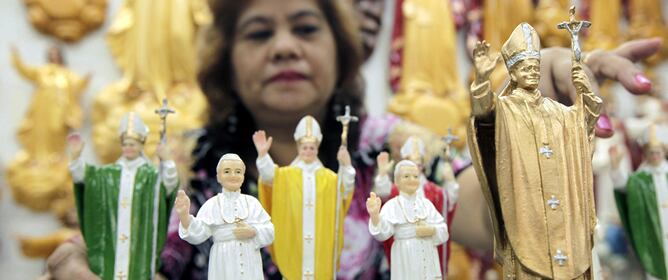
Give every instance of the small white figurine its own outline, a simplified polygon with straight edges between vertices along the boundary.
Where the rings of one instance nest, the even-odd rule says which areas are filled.
[[[226,154],[221,157],[217,167],[217,180],[223,187],[222,192],[205,202],[195,217],[189,214],[190,200],[183,190],[179,191],[174,207],[180,220],[179,231],[179,236],[191,244],[197,245],[212,237],[214,242],[209,259],[208,277],[215,280],[228,279],[264,279],[260,249],[271,244],[274,239],[274,227],[268,214],[257,199],[249,195],[241,194],[240,189],[244,179],[245,165],[237,154]]]
[[[395,240],[391,249],[391,279],[442,279],[437,246],[446,242],[449,238],[447,226],[444,219],[429,200],[416,194],[419,185],[420,171],[416,164],[408,160],[403,160],[396,165],[394,175],[395,183],[399,189],[400,195],[391,199],[381,208],[381,200],[373,191],[367,201],[367,209],[370,215],[369,230],[376,240],[384,241],[393,236]]]

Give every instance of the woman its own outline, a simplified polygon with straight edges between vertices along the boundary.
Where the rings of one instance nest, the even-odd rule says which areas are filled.
[[[218,0],[211,3],[215,23],[205,38],[207,48],[203,54],[204,67],[200,72],[200,82],[213,110],[206,134],[200,139],[198,148],[193,152],[197,160],[194,169],[199,178],[192,183],[194,190],[191,196],[205,200],[206,194],[215,194],[215,167],[220,156],[229,151],[236,153],[245,161],[255,159],[257,155],[250,139],[255,130],[264,130],[274,138],[270,153],[278,165],[287,165],[296,155],[292,133],[299,119],[307,114],[313,115],[325,128],[319,154],[323,165],[331,169],[337,169],[336,156],[340,142],[340,126],[334,118],[342,113],[343,105],[350,105],[354,116],[363,114],[359,74],[362,54],[353,14],[346,5],[347,1],[305,0],[290,0],[282,1],[264,0],[246,1]],[[370,124],[369,118],[362,118],[361,126],[353,125],[349,134],[349,149],[357,171],[355,192],[345,225],[347,242],[356,242],[344,247],[359,249],[360,255],[349,256],[344,249],[342,260],[364,260],[353,264],[342,263],[340,275],[351,275],[350,271],[365,271],[372,275],[361,275],[363,279],[372,279],[382,256],[378,245],[367,232],[368,215],[364,208],[373,180],[374,165],[363,159],[373,159],[382,145],[371,145],[385,140],[382,131],[387,131],[390,126],[383,122],[381,132],[361,128]],[[451,233],[454,240],[471,247],[491,249],[491,230],[486,223],[488,217],[474,172],[470,168],[463,171],[459,177],[461,186],[459,215],[455,217]],[[649,91],[635,76],[641,71],[630,61],[643,58],[655,52],[661,42],[651,40],[635,42],[612,52],[595,52],[589,57],[588,62],[598,77],[618,79],[633,92],[640,93]],[[209,249],[205,246],[192,247],[179,240],[174,231],[169,237],[167,247],[163,254],[163,273],[173,278],[194,279],[197,272],[206,272],[206,259],[200,256]],[[569,90],[549,83],[570,80],[570,64],[559,65],[559,58],[570,58],[570,49],[544,50],[541,73],[553,79],[542,79],[541,92],[553,98],[568,99]],[[81,250],[74,245],[67,245],[54,256],[51,269],[52,273],[67,273],[65,262],[54,263],[63,259],[63,254],[71,254],[75,258],[74,250]],[[249,182],[255,181],[257,171],[250,168],[245,172]],[[252,193],[256,191],[254,184],[246,184],[241,191]],[[362,132],[378,136],[365,138]],[[264,272],[272,272],[272,268],[266,268]],[[195,198],[191,207],[196,207]]]

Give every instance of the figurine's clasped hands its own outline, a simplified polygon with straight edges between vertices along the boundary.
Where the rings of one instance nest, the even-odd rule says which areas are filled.
[[[417,225],[415,228],[417,238],[418,237],[423,238],[432,237],[435,233],[435,229],[433,226],[425,225]]]
[[[244,222],[240,222],[236,224],[236,228],[233,231],[233,232],[235,236],[238,240],[243,240],[252,238],[256,236],[256,229]]]

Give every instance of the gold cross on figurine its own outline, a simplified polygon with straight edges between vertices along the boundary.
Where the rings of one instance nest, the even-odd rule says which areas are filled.
[[[336,118],[337,121],[342,123],[343,127],[341,138],[342,142],[341,141],[341,146],[347,146],[347,142],[348,130],[350,122],[357,122],[359,117],[353,116],[350,113],[350,106],[346,105],[348,106],[345,106],[345,114]]]
[[[123,234],[119,237],[119,241],[120,239],[123,243],[124,242],[129,238],[124,234]]]
[[[311,200],[309,200],[306,205],[306,206],[310,208],[314,207],[314,205]]]
[[[129,204],[130,203],[126,200],[128,199],[123,199],[121,202],[121,206],[122,208],[126,208]]]
[[[126,274],[122,271],[118,272],[118,273],[116,277],[117,278],[120,280],[126,279],[127,278],[127,274]]]

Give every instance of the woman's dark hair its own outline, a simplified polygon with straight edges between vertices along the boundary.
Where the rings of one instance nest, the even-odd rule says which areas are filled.
[[[235,36],[236,23],[249,1],[227,0],[209,0],[214,19],[214,23],[205,34],[203,45],[200,54],[201,67],[197,78],[210,106],[210,118],[206,128],[206,134],[199,141],[194,154],[196,162],[193,170],[206,170],[209,177],[215,177],[215,167],[220,156],[227,152],[236,152],[244,161],[254,160],[257,155],[252,140],[252,134],[257,128],[252,116],[242,103],[238,95],[233,88],[234,75],[231,56],[233,40]],[[320,122],[323,133],[323,140],[319,149],[319,157],[325,166],[335,171],[338,166],[336,155],[340,144],[341,126],[335,118],[344,112],[344,105],[350,105],[352,114],[360,116],[363,112],[363,92],[360,68],[363,61],[363,50],[357,22],[352,6],[346,1],[316,0],[331,29],[336,43],[338,70],[338,78],[334,94],[327,106],[326,118]],[[349,152],[354,156],[359,140],[359,124],[351,124],[348,143]]]

